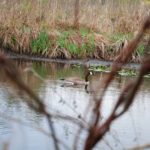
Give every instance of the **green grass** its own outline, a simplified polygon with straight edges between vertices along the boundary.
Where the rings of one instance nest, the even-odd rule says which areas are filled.
[[[90,47],[92,54],[94,51],[94,39],[93,34],[90,38]]]
[[[63,31],[61,34],[61,36],[56,38],[57,43],[59,48],[67,50],[70,54],[78,58],[80,58],[85,51],[86,51],[86,55],[88,56],[92,55],[93,57],[94,48],[95,42],[94,44],[94,39],[93,35],[91,35],[88,37],[89,41],[90,42],[83,41],[82,44],[81,48],[78,44],[79,43],[77,43],[72,40],[71,41],[71,36],[72,36],[74,32],[73,30],[68,30],[70,31]],[[80,30],[79,33],[80,36],[86,36],[90,33],[89,32],[88,33],[86,29],[86,31],[84,30]]]
[[[89,34],[89,30],[85,28],[80,28],[79,33],[80,36],[87,36]]]
[[[142,56],[143,54],[144,47],[144,43],[142,41],[139,46],[137,48],[137,52],[139,56]]]
[[[67,50],[69,53],[73,55],[74,54],[78,56],[80,55],[80,51],[77,44],[76,44],[72,41],[70,41],[66,38],[61,37],[59,38],[58,39],[57,43],[59,48]]]
[[[64,38],[71,37],[69,36],[73,35],[74,31],[75,30],[71,29],[67,31],[62,31],[61,33],[61,37]]]
[[[90,32],[84,28],[78,32],[72,29],[67,30],[59,31],[59,35],[55,35],[55,36],[53,40],[50,40],[49,36],[47,35],[49,34],[44,31],[41,31],[39,35],[36,38],[32,37],[30,41],[30,48],[32,49],[33,53],[37,54],[40,52],[43,54],[47,51],[51,52],[54,48],[52,45],[54,44],[54,40],[59,49],[61,49],[65,54],[65,50],[72,58],[81,58],[84,53],[86,57],[88,57],[93,58],[95,54],[95,46],[96,48],[94,33],[92,32]],[[121,33],[114,35],[109,36],[111,35],[104,34],[101,32],[102,33],[98,33],[102,36],[107,37],[110,42],[110,44],[109,45],[105,45],[105,49],[108,53],[110,55],[115,52],[115,47],[116,45],[116,49],[122,49],[122,45],[126,40],[128,41],[132,39],[133,38],[133,34],[125,34]],[[139,57],[143,55],[144,44],[142,41],[139,46],[137,48],[137,53]],[[11,39],[11,43],[12,45],[16,45],[16,42],[15,37],[12,36]],[[29,32],[30,29],[26,27],[24,31]],[[82,41],[81,45],[77,42],[81,42],[80,40],[82,40]],[[79,32],[79,36],[78,34]],[[77,37],[77,41],[76,39]]]
[[[15,37],[11,36],[10,41],[11,44],[15,46],[17,42],[16,43]]]
[[[39,63],[35,61],[34,63],[33,61],[33,70],[39,74],[37,75],[39,75],[43,78],[45,78],[46,77],[47,71],[51,71],[49,70],[47,70],[44,65],[44,63],[43,63],[39,65]]]
[[[46,49],[52,50],[50,49],[52,49],[49,41],[48,34],[45,32],[41,32],[38,37],[34,39],[32,37],[30,44],[30,46],[33,52],[35,53],[40,52],[45,53]]]
[[[123,39],[125,35],[122,33],[120,33],[116,35],[112,35],[108,36],[112,43],[114,43],[118,41],[119,40]]]
[[[110,35],[106,35],[105,33],[105,36],[109,38],[112,43],[115,43],[122,40],[126,39],[130,40],[135,36],[133,34],[129,33],[130,34],[119,33],[115,35],[114,34]]]

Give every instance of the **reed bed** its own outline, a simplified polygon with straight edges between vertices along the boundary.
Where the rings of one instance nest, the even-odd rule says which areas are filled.
[[[0,46],[8,50],[22,54],[23,53],[42,57],[70,59],[75,58],[96,58],[106,60],[113,60],[115,56],[119,54],[122,48],[136,35],[139,28],[144,18],[148,13],[149,5],[143,1],[133,0],[135,1],[128,0],[124,1],[116,0],[107,0],[103,1],[97,0],[94,1],[90,0],[79,0],[79,11],[75,14],[75,0],[3,0],[0,3]],[[137,48],[137,51],[133,55],[131,59],[132,62],[139,62],[143,54],[144,46],[148,38],[148,35],[141,42]],[[78,16],[77,21],[78,26],[75,25],[75,19],[76,15]]]

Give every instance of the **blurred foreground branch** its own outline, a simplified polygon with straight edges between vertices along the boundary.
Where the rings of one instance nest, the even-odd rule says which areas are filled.
[[[45,115],[47,118],[52,134],[53,139],[54,141],[54,145],[56,150],[59,150],[58,143],[56,137],[54,128],[52,123],[51,116],[47,111],[46,112],[45,106],[42,102],[42,100],[25,84],[24,83],[21,78],[21,76],[17,69],[14,65],[13,63],[9,62],[3,54],[0,54],[0,66],[2,69],[2,70],[7,77],[16,85],[17,85],[19,89],[21,89],[27,93],[27,95],[29,95],[34,101],[34,102],[30,100],[24,99],[30,108],[31,108],[37,112],[38,112]]]
[[[110,83],[117,74],[117,73],[121,68],[124,64],[126,64],[128,60],[143,36],[146,31],[150,26],[150,14],[144,21],[140,30],[136,37],[129,42],[127,46],[123,48],[123,49],[120,53],[116,58],[113,63],[111,71],[105,80],[102,86],[103,90],[100,97],[96,101],[95,99],[96,102],[93,114],[93,118],[96,118],[91,123],[91,127],[90,127],[88,136],[85,143],[84,150],[91,150],[102,138],[109,129],[112,122],[114,120],[126,112],[131,105],[133,101],[135,95],[142,81],[144,75],[148,73],[150,69],[150,56],[146,59],[141,68],[140,71],[138,78],[134,81],[130,83],[125,87],[121,93],[119,98],[111,114],[107,119],[102,125],[98,125],[100,116],[100,109],[103,98],[108,87]],[[117,114],[118,110],[119,110],[120,106],[124,106],[123,107],[122,111]]]

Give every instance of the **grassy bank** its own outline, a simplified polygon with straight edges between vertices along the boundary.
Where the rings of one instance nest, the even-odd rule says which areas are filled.
[[[43,0],[39,1],[35,0],[2,0],[0,3],[0,43],[1,47],[7,48],[16,52],[21,53],[52,58],[63,58],[67,59],[76,58],[95,58],[107,60],[113,60],[116,55],[121,51],[123,46],[127,44],[129,40],[131,40],[137,32],[140,26],[144,16],[148,13],[149,6],[142,1],[134,0],[135,1],[128,0],[124,1],[118,0],[106,1],[103,5],[101,1],[95,0],[96,1],[88,0],[80,0],[79,14],[78,17],[79,25],[77,28],[74,23],[74,4],[75,0]],[[144,45],[147,38],[147,36],[141,43],[130,60],[135,62],[140,61],[141,57],[143,54]]]

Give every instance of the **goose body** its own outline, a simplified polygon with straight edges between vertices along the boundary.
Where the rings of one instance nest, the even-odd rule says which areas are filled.
[[[88,80],[86,83],[86,81],[81,79],[77,77],[67,77],[69,78],[60,79],[65,81],[67,81],[65,82],[71,83],[75,85],[80,84],[81,85],[85,85],[89,84]]]
[[[88,85],[89,84],[88,77],[93,74],[90,70],[90,73],[89,71],[85,77],[85,80],[82,79],[78,77],[71,77],[60,79],[63,80],[72,84],[77,85]]]

